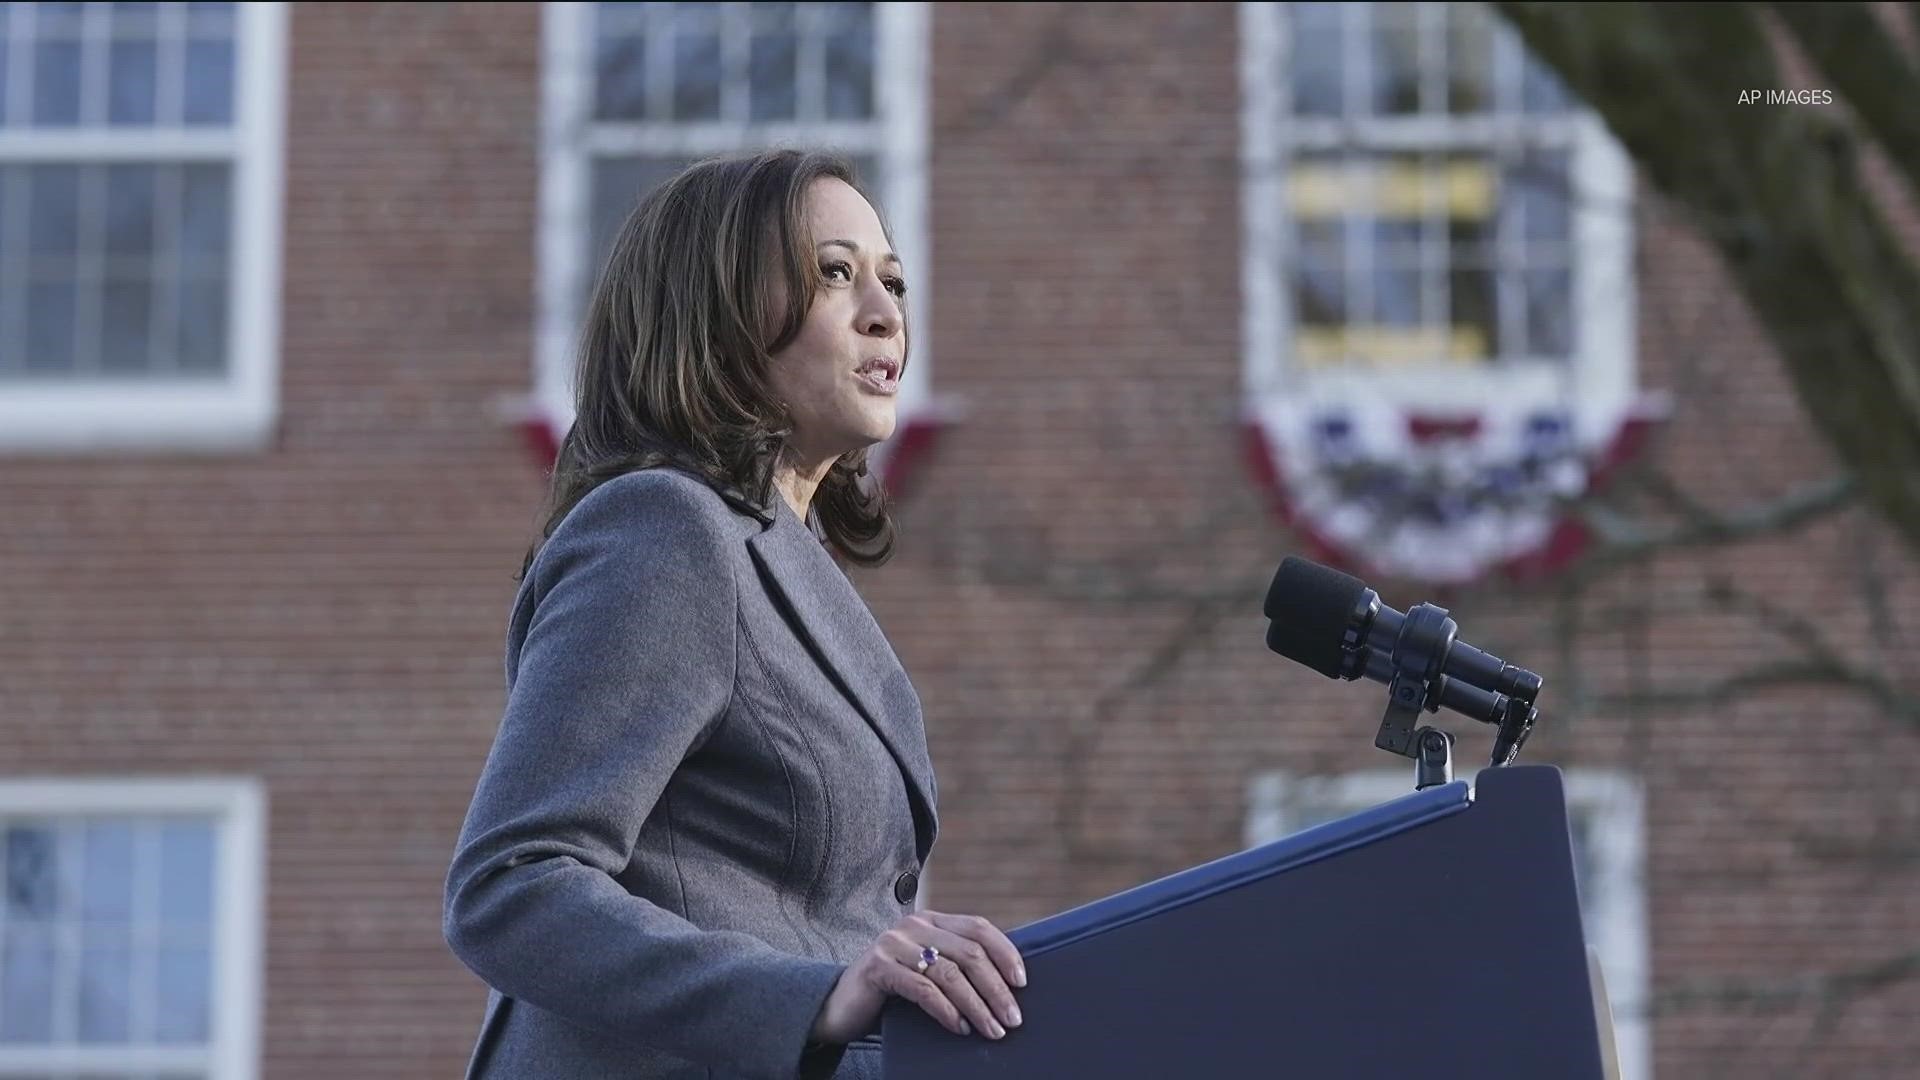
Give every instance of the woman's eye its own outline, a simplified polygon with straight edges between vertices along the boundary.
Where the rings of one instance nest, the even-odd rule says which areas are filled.
[[[844,275],[844,280],[851,281],[853,276],[850,266],[843,262],[827,263],[822,269],[823,275],[831,279],[836,273]]]
[[[885,278],[885,285],[896,298],[903,298],[907,291],[907,284],[903,279],[896,277]]]

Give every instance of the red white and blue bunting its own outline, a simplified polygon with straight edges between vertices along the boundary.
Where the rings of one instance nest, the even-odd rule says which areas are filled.
[[[1244,423],[1248,465],[1270,493],[1276,513],[1324,561],[1366,577],[1394,578],[1443,585],[1465,584],[1495,573],[1515,578],[1535,578],[1561,569],[1590,544],[1591,536],[1568,504],[1602,488],[1615,468],[1638,454],[1665,412],[1658,399],[1647,399],[1584,432],[1567,411],[1547,409],[1430,414],[1391,400],[1358,400],[1337,406],[1309,405],[1277,398],[1250,404]]]

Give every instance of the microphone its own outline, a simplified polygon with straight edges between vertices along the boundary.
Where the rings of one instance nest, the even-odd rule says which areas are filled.
[[[1273,651],[1332,678],[1351,680],[1364,677],[1393,686],[1395,703],[1413,711],[1446,708],[1501,728],[1494,746],[1494,765],[1508,764],[1529,733],[1536,714],[1533,705],[1543,683],[1540,676],[1458,640],[1457,625],[1444,609],[1421,603],[1404,614],[1382,603],[1377,593],[1357,578],[1295,556],[1282,560],[1262,607],[1270,622],[1266,643]],[[1379,745],[1405,754],[1411,731],[1394,731],[1392,706]]]

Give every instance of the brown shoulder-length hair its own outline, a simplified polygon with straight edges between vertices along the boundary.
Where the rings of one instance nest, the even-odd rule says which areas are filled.
[[[791,417],[768,383],[771,357],[795,338],[823,281],[806,221],[805,196],[814,181],[834,177],[864,192],[846,158],[819,152],[778,150],[697,162],[640,200],[620,228],[592,296],[579,346],[575,382],[576,419],[558,450],[542,537],[532,545],[515,580],[522,580],[542,545],[572,508],[599,484],[627,472],[669,465],[696,474],[733,506],[769,525],[775,514],[773,476],[792,431]],[[836,459],[813,498],[820,529],[837,560],[879,566],[892,558],[895,534],[887,493],[868,470],[866,448]]]

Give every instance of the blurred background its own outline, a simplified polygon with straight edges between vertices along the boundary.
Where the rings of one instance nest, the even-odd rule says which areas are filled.
[[[849,153],[882,201],[913,284],[916,356],[883,461],[902,536],[891,565],[853,572],[922,696],[943,799],[922,903],[1013,926],[1411,791],[1410,763],[1373,748],[1382,688],[1330,682],[1267,651],[1261,597],[1281,557],[1297,553],[1362,575],[1391,605],[1443,604],[1472,643],[1544,674],[1541,724],[1521,757],[1565,770],[1586,928],[1606,967],[1627,1077],[1898,1077],[1920,1056],[1920,678],[1920,352],[1914,27],[1907,5],[1878,4],[0,3],[0,1078],[459,1076],[486,997],[440,939],[441,890],[453,842],[504,705],[503,636],[521,557],[538,534],[552,449],[570,422],[569,348],[611,230],[648,186],[697,156],[782,143]],[[1462,778],[1486,760],[1491,733],[1446,716]]]

